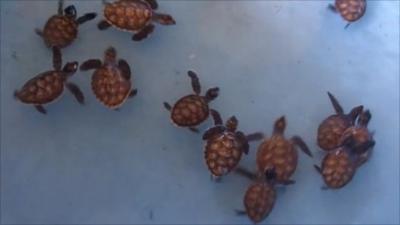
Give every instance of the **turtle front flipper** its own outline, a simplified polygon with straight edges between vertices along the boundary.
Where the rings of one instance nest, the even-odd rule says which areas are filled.
[[[332,105],[334,108],[337,114],[342,115],[340,114],[344,114],[344,112],[342,107],[336,98],[329,92],[328,91],[328,95]]]
[[[255,180],[257,177],[258,176],[254,173],[245,168],[239,166],[233,171],[236,173],[241,176],[245,177],[251,180]]]
[[[210,112],[214,121],[214,125],[222,125],[223,122],[221,117],[218,111],[214,110],[215,109],[210,109]]]
[[[293,143],[297,146],[307,155],[312,158],[313,156],[311,152],[306,144],[302,139],[302,138],[298,136],[293,136],[295,137],[291,137],[293,138],[291,139]]]
[[[158,9],[158,5],[157,0],[143,0],[148,3],[153,10],[154,10]]]
[[[63,7],[64,3],[64,0],[59,0],[58,3],[58,15],[63,15],[63,11],[64,5]]]
[[[84,96],[82,92],[78,86],[75,84],[70,82],[66,84],[67,89],[72,93],[77,101],[82,105],[84,104]]]
[[[99,22],[97,26],[99,30],[105,30],[112,26],[112,25],[105,20],[103,20]]]
[[[53,47],[53,66],[55,70],[60,71],[62,67],[62,56],[60,48],[56,47]]]
[[[76,21],[79,25],[81,25],[86,22],[94,19],[95,17],[96,19],[97,13],[86,13],[86,14],[78,18]]]
[[[81,71],[85,71],[93,69],[97,69],[101,67],[102,66],[102,62],[98,59],[90,59],[81,64],[80,69]]]
[[[264,133],[260,132],[254,132],[256,133],[252,133],[247,135],[246,136],[247,141],[255,141],[262,140],[264,137]]]
[[[125,60],[121,59],[120,59],[118,63],[118,67],[121,71],[122,72],[122,76],[127,80],[130,80],[131,76],[131,70],[129,65]]]
[[[191,79],[192,88],[196,95],[200,95],[201,91],[201,85],[199,79],[198,80],[198,75],[193,71],[188,71],[188,75]]]
[[[146,26],[141,30],[132,36],[132,40],[135,41],[140,41],[148,37],[148,35],[152,33],[154,31],[155,27],[153,24],[150,24]]]
[[[47,114],[47,112],[45,108],[41,105],[36,105],[34,106],[37,111],[43,114]]]

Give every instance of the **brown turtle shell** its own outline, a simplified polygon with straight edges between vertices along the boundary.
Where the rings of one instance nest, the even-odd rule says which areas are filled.
[[[340,188],[346,185],[352,178],[354,174],[356,169],[352,160],[348,152],[344,148],[340,148],[332,152],[329,152],[324,158],[322,164],[321,170],[323,178],[326,184],[329,188],[333,188],[335,189]]]
[[[63,92],[65,79],[61,71],[48,71],[38,75],[30,80],[23,86],[21,90],[16,93],[18,99],[24,103],[29,104],[35,104],[39,105],[49,103],[55,100],[60,97]]]
[[[284,138],[282,135],[274,135],[269,139],[265,140],[259,147],[257,153],[257,164],[258,170],[263,172],[271,168],[275,168],[276,176],[276,180],[279,184],[289,180],[289,179],[296,169],[297,166],[298,156],[297,152],[292,143]]]
[[[244,198],[244,205],[248,216],[254,223],[258,223],[267,217],[273,208],[275,202],[276,196],[276,192],[273,186],[265,182],[256,182],[249,187],[246,192]]]
[[[210,171],[213,175],[218,177],[225,175],[231,171],[236,167],[240,160],[242,155],[242,151],[240,147],[236,137],[234,133],[230,132],[226,132],[224,133],[213,137],[208,140],[205,146],[205,157],[206,163]]]
[[[51,47],[58,47],[62,48],[67,46],[73,42],[77,36],[78,32],[78,25],[74,19],[66,16],[58,15],[53,15],[47,22],[44,28],[43,33],[43,37],[46,44]]]
[[[353,137],[353,141],[354,140],[356,145],[365,143],[366,142],[372,139],[372,136],[367,127],[361,127],[351,126],[344,131],[342,136],[341,138],[341,142],[343,142],[350,137]]]
[[[335,6],[337,10],[345,20],[349,22],[353,22],[361,18],[364,14],[366,10],[366,0],[336,0],[335,2]]]
[[[183,97],[177,101],[172,110],[171,117],[172,122],[178,126],[184,127],[188,127],[195,126],[201,123],[207,119],[209,115],[209,108],[207,103],[204,97],[196,95],[190,95]]]
[[[318,132],[317,141],[320,148],[327,151],[332,150],[340,146],[341,142],[341,138],[345,130],[351,126],[352,124],[350,120],[343,115],[332,115],[323,121],[320,125],[318,129]]]
[[[150,23],[153,13],[151,8],[149,4],[143,1],[139,0],[120,0],[112,3],[106,3],[104,10],[104,16],[108,23],[122,30],[129,31],[136,31],[140,30]]]
[[[121,70],[117,66],[113,67],[103,66],[95,71],[92,77],[92,81],[91,83],[93,91],[97,99],[101,102],[106,106],[110,108],[116,108],[124,103],[124,102],[128,97],[130,93],[131,89],[131,81],[126,79],[122,74]]]

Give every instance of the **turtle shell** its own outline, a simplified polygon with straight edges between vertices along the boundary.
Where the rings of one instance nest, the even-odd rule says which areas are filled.
[[[353,162],[348,153],[345,149],[339,148],[333,152],[329,152],[324,158],[322,164],[322,175],[325,182],[328,187],[336,189],[336,188],[340,188],[346,185],[352,178],[355,172],[355,168]]]
[[[172,122],[178,126],[184,127],[188,127],[195,126],[201,123],[207,119],[209,115],[209,108],[207,103],[203,97],[196,95],[189,95],[180,99],[174,106],[172,110],[171,116]]]
[[[16,93],[16,95],[21,102],[28,104],[35,104],[39,105],[49,103],[53,101],[59,97],[63,92],[65,79],[61,71],[48,71],[38,75],[30,80],[23,86],[21,90]]]
[[[364,14],[366,10],[366,0],[336,0],[335,2],[335,6],[338,11],[345,20],[349,22],[353,22],[361,18]]]
[[[117,67],[113,67],[103,66],[95,71],[92,77],[92,81],[91,83],[93,92],[95,93],[96,98],[106,106],[110,108],[116,108],[123,104],[128,97],[130,93],[131,89],[131,81],[126,79],[122,74],[122,71]]]
[[[53,15],[47,22],[44,28],[43,33],[43,37],[45,42],[48,46],[55,47],[53,46],[62,48],[67,46],[73,42],[77,36],[78,32],[78,25],[74,19],[66,16],[58,15]]]
[[[257,166],[259,170],[263,172],[270,168],[274,168],[276,172],[276,179],[278,183],[283,183],[288,180],[294,172],[297,166],[298,156],[297,152],[292,143],[284,138],[282,135],[274,135],[269,139],[263,142],[259,147],[257,153]]]
[[[230,132],[226,132],[220,135],[215,136],[206,142],[205,148],[205,158],[208,168],[213,175],[218,177],[225,175],[229,172],[236,167],[240,160],[242,155],[242,151],[236,138],[235,134]]]
[[[120,0],[113,3],[106,3],[104,10],[104,15],[107,22],[116,27],[122,30],[129,31],[136,31],[140,30],[150,23],[152,16],[152,10],[149,4],[143,1],[139,0]]]
[[[369,131],[366,127],[355,127],[354,126],[347,128],[343,133],[343,134],[341,138],[341,142],[342,142],[348,138],[351,137],[353,137],[355,144],[362,144],[372,139],[372,137]]]
[[[334,115],[329,117],[321,123],[318,129],[318,133],[317,140],[318,144],[322,149],[327,151],[332,150],[340,146],[341,142],[341,138],[345,130],[351,126],[352,124],[350,120],[344,116],[340,115]]]
[[[263,182],[256,182],[249,187],[246,192],[244,198],[244,205],[248,216],[254,223],[258,223],[267,217],[273,208],[275,202],[276,196],[276,192],[273,186],[267,183]]]

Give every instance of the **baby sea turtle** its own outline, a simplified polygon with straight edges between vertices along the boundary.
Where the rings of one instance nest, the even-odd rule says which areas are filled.
[[[109,47],[105,52],[104,57],[104,63],[99,59],[90,59],[86,61],[81,65],[80,69],[84,71],[95,69],[95,70],[92,76],[92,81],[91,83],[92,89],[97,99],[102,103],[109,108],[113,109],[117,109],[125,102],[128,97],[134,97],[137,93],[137,89],[132,89],[131,78],[131,72],[130,68],[128,64],[125,60],[121,59],[117,62],[117,52],[113,47]]]
[[[335,149],[339,147],[341,143],[341,138],[345,130],[350,127],[353,126],[356,119],[363,109],[363,106],[358,106],[353,108],[349,114],[344,114],[344,112],[338,101],[336,99],[332,94],[328,92],[328,95],[333,106],[337,114],[332,115],[327,118],[319,125],[317,139],[318,144],[320,148],[327,151]]]
[[[105,20],[102,20],[98,25],[99,30],[104,30],[112,26],[124,31],[136,33],[132,36],[132,40],[137,41],[143,40],[145,38],[154,31],[155,25],[154,27],[153,21],[163,25],[173,25],[176,23],[172,16],[155,12],[158,7],[156,0],[118,0],[110,4],[104,1],[103,1],[105,5],[104,10],[104,14]]]
[[[367,3],[366,0],[335,0],[335,4],[330,4],[329,7],[333,12],[339,12],[343,19],[347,21],[348,23],[345,28],[347,28],[351,23],[356,21],[360,19],[364,14],[366,10]]]
[[[196,73],[192,71],[188,71],[188,75],[191,79],[192,88],[195,93],[183,97],[177,101],[173,107],[168,103],[164,101],[164,106],[167,110],[171,112],[171,119],[174,124],[179,127],[186,127],[195,132],[199,131],[194,127],[204,122],[208,118],[210,113],[209,104],[212,101],[218,96],[219,91],[218,87],[211,88],[207,91],[205,96],[200,96],[201,90],[201,86],[198,77]]]
[[[314,165],[315,168],[323,177],[326,187],[321,187],[324,189],[338,189],[344,186],[350,182],[353,177],[355,173],[357,168],[362,164],[364,159],[357,154],[353,152],[360,152],[373,147],[375,143],[373,142],[365,142],[359,145],[355,144],[353,139],[350,136],[343,144],[343,145],[332,151],[328,152],[321,163],[321,167]]]
[[[300,148],[304,153],[311,157],[312,155],[306,144],[304,142],[299,136],[295,136],[288,140],[284,137],[284,131],[286,127],[286,122],[285,117],[281,116],[275,123],[274,126],[273,135],[269,139],[265,139],[261,144],[258,149],[256,159],[257,163],[258,171],[263,172],[269,169],[274,168],[276,172],[276,179],[278,183],[283,184],[291,184],[295,182],[289,179],[296,169],[298,161],[298,156],[296,146]]]
[[[71,44],[76,38],[78,34],[78,26],[86,22],[95,18],[97,14],[95,13],[88,13],[78,18],[77,18],[75,6],[71,5],[67,7],[63,10],[63,0],[59,0],[58,10],[58,14],[53,16],[49,18],[43,30],[37,29],[35,30],[37,34],[41,36],[44,40],[47,46],[52,47],[56,47],[63,48]]]
[[[215,126],[206,131],[203,136],[203,140],[207,141],[205,145],[205,160],[209,170],[213,176],[218,178],[227,174],[235,168],[239,162],[243,153],[248,154],[249,150],[249,141],[259,140],[263,138],[263,134],[259,132],[247,135],[240,131],[237,132],[238,120],[233,116],[227,120],[225,126],[222,124],[222,120],[219,113],[214,110],[210,110],[214,120]]]
[[[353,144],[358,145],[362,145],[363,143],[370,142],[374,142],[373,137],[373,135],[369,130],[367,126],[371,118],[371,114],[369,110],[367,110],[362,113],[361,113],[359,117],[356,125],[350,127],[345,130],[341,139],[341,142],[343,142],[347,139],[351,137],[352,137],[355,143]],[[357,148],[354,150],[358,151],[357,150],[359,151],[354,153],[358,154],[360,158],[361,156],[361,164],[365,163],[369,158],[372,152],[372,148],[368,149],[361,149]]]
[[[275,188],[276,178],[276,173],[274,169],[269,169],[264,172],[266,173],[259,173],[256,175],[242,168],[237,168],[236,172],[253,180],[253,182],[248,188],[244,196],[243,201],[244,206],[246,210],[236,210],[237,215],[247,215],[252,222],[257,223],[261,222],[269,215],[273,208],[276,200],[276,192]]]
[[[82,104],[84,103],[84,96],[77,85],[67,81],[76,71],[78,67],[78,62],[73,62],[67,63],[62,69],[62,57],[61,52],[59,48],[53,47],[53,64],[54,70],[44,72],[38,75],[26,82],[22,88],[14,93],[15,97],[23,103],[33,105],[40,113],[46,114],[46,111],[43,105],[53,102],[59,98],[62,94],[64,90],[64,85],[73,94],[78,102]]]

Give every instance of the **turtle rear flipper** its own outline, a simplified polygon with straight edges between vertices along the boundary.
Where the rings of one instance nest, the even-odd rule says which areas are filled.
[[[141,30],[132,36],[132,40],[135,41],[140,41],[146,38],[154,31],[155,27],[153,24],[150,24],[146,26]]]

